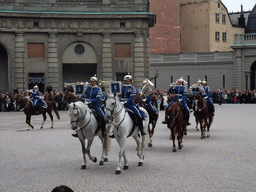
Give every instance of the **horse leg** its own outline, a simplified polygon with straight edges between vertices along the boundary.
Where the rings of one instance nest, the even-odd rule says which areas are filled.
[[[171,129],[171,134],[173,142],[173,152],[176,152],[175,137],[175,131],[173,126]]]
[[[201,118],[199,121],[200,125],[201,135],[201,139],[205,138],[203,137],[204,133],[203,128],[203,120]]]
[[[82,166],[81,164],[81,169],[86,169],[86,162],[87,164],[86,156],[85,141],[86,140],[79,137],[79,139],[81,143],[82,147],[83,161]]]
[[[53,128],[53,116],[51,111],[48,112],[48,113],[50,117],[51,121],[51,127],[49,128]]]
[[[207,138],[211,137],[210,136],[210,128],[213,118],[212,114],[209,118],[209,121],[207,127]]]
[[[47,117],[46,118],[46,113],[41,114],[43,115],[43,121],[41,125],[41,130],[43,127],[45,122]]]
[[[186,130],[186,122],[183,123],[185,124],[181,127],[181,131],[180,129],[178,135],[179,135],[178,142],[178,146],[179,144],[178,149],[182,149],[183,145],[182,141],[184,130]]]
[[[103,135],[99,135],[100,140],[101,138],[102,146],[102,154],[101,159],[99,165],[103,165],[105,161],[106,163],[108,160],[107,155],[108,157],[107,148],[107,143],[109,139],[108,136],[105,140],[102,136]]]
[[[198,126],[198,122],[199,124],[198,120],[199,122],[198,118],[195,117],[196,123],[196,127],[195,127],[197,131],[199,131]]]
[[[34,129],[34,125],[33,127],[30,122],[31,122],[31,115],[26,115],[26,122],[28,125],[27,131],[29,131],[30,126],[32,129]]]
[[[135,139],[137,146],[136,151],[137,149],[137,156],[138,156],[140,160],[139,161],[138,166],[142,166],[143,165],[144,155],[143,153],[144,151],[145,136],[146,135],[142,136],[142,140],[140,143],[140,138],[136,135],[132,137]]]
[[[149,123],[148,128],[148,136],[149,138],[148,147],[150,147],[151,149],[152,145],[152,138],[151,140],[153,133],[152,134],[153,130],[153,128],[152,130]],[[153,127],[153,123],[151,126]]]
[[[85,151],[85,152],[88,156],[90,160],[92,160],[95,164],[97,162],[97,158],[96,157],[91,155],[90,150],[91,146],[93,142],[93,138],[94,139],[92,136],[91,138],[87,138],[88,141],[86,150]]]
[[[116,137],[116,139],[120,147],[119,155],[119,159],[115,174],[121,174],[121,169],[122,165],[121,162],[121,158],[124,157],[125,161],[126,170],[127,168],[128,170],[127,160],[124,154],[125,153],[124,150],[125,145],[126,141],[126,139],[124,135],[122,138],[118,137]]]

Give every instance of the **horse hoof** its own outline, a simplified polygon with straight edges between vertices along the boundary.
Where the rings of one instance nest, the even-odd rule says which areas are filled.
[[[129,168],[129,166],[124,166],[124,170],[128,170]]]
[[[149,143],[148,146],[149,147],[151,148],[153,146],[152,143]]]
[[[103,165],[104,164],[103,161],[100,161],[99,165]]]
[[[49,127],[52,129],[53,129],[53,127]]]
[[[104,162],[108,162],[108,158],[104,158]]]
[[[210,135],[207,135],[207,138],[210,138]]]
[[[27,128],[27,131],[29,131],[29,128]]]
[[[93,161],[95,164],[97,162],[97,158],[95,157]]]
[[[121,174],[121,171],[120,170],[116,170],[115,174],[118,174],[116,175]]]
[[[43,129],[43,127],[40,128]]]
[[[175,147],[173,150],[173,152],[176,152],[177,151]]]
[[[138,165],[139,166],[143,166],[143,162],[139,162]]]
[[[202,139],[205,137],[201,136],[201,140]]]
[[[183,146],[179,146],[178,149],[182,149]]]
[[[34,126],[31,126],[32,129],[34,129]]]
[[[82,169],[86,169],[86,165],[82,165],[81,168]]]

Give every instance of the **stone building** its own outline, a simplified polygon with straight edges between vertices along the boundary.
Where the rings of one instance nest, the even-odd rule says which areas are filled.
[[[157,88],[169,89],[170,83],[176,81],[177,78],[182,77],[187,81],[189,85],[196,83],[200,77],[200,80],[206,79],[212,90],[223,89],[256,89],[256,4],[251,12],[243,12],[243,9],[238,13],[229,16],[228,12],[224,4],[219,0],[181,0],[180,8],[181,20],[180,24],[181,28],[181,53],[174,53],[152,54],[150,61],[150,76],[154,81]],[[223,41],[223,33],[226,33],[226,41]],[[215,34],[219,31],[218,35]]]
[[[149,58],[150,54],[149,39],[149,28],[154,26],[156,19],[155,14],[149,12],[149,5],[148,0],[40,0],[36,1],[26,0],[2,0],[0,6],[0,91],[7,91],[12,92],[16,85],[20,91],[30,89],[37,83],[41,92],[43,92],[49,83],[55,90],[63,90],[64,82],[74,83],[81,81],[87,81],[92,76],[96,74],[98,78],[104,81],[115,80],[120,80],[128,71],[134,76],[134,85],[139,87],[143,79],[149,76]]]

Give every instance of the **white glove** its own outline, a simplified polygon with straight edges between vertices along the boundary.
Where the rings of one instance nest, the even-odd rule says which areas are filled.
[[[205,97],[203,98],[206,99],[209,97],[207,96]]]
[[[146,98],[141,100],[144,102],[146,101]]]
[[[179,99],[177,100],[180,102],[183,100]]]

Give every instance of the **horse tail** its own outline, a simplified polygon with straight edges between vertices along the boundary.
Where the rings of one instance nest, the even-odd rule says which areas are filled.
[[[106,140],[106,152],[109,152],[110,150],[111,144],[111,140],[113,140],[109,137],[107,137]]]
[[[53,109],[58,119],[60,119],[60,117],[56,106],[55,101],[51,100],[53,101],[51,101]]]

